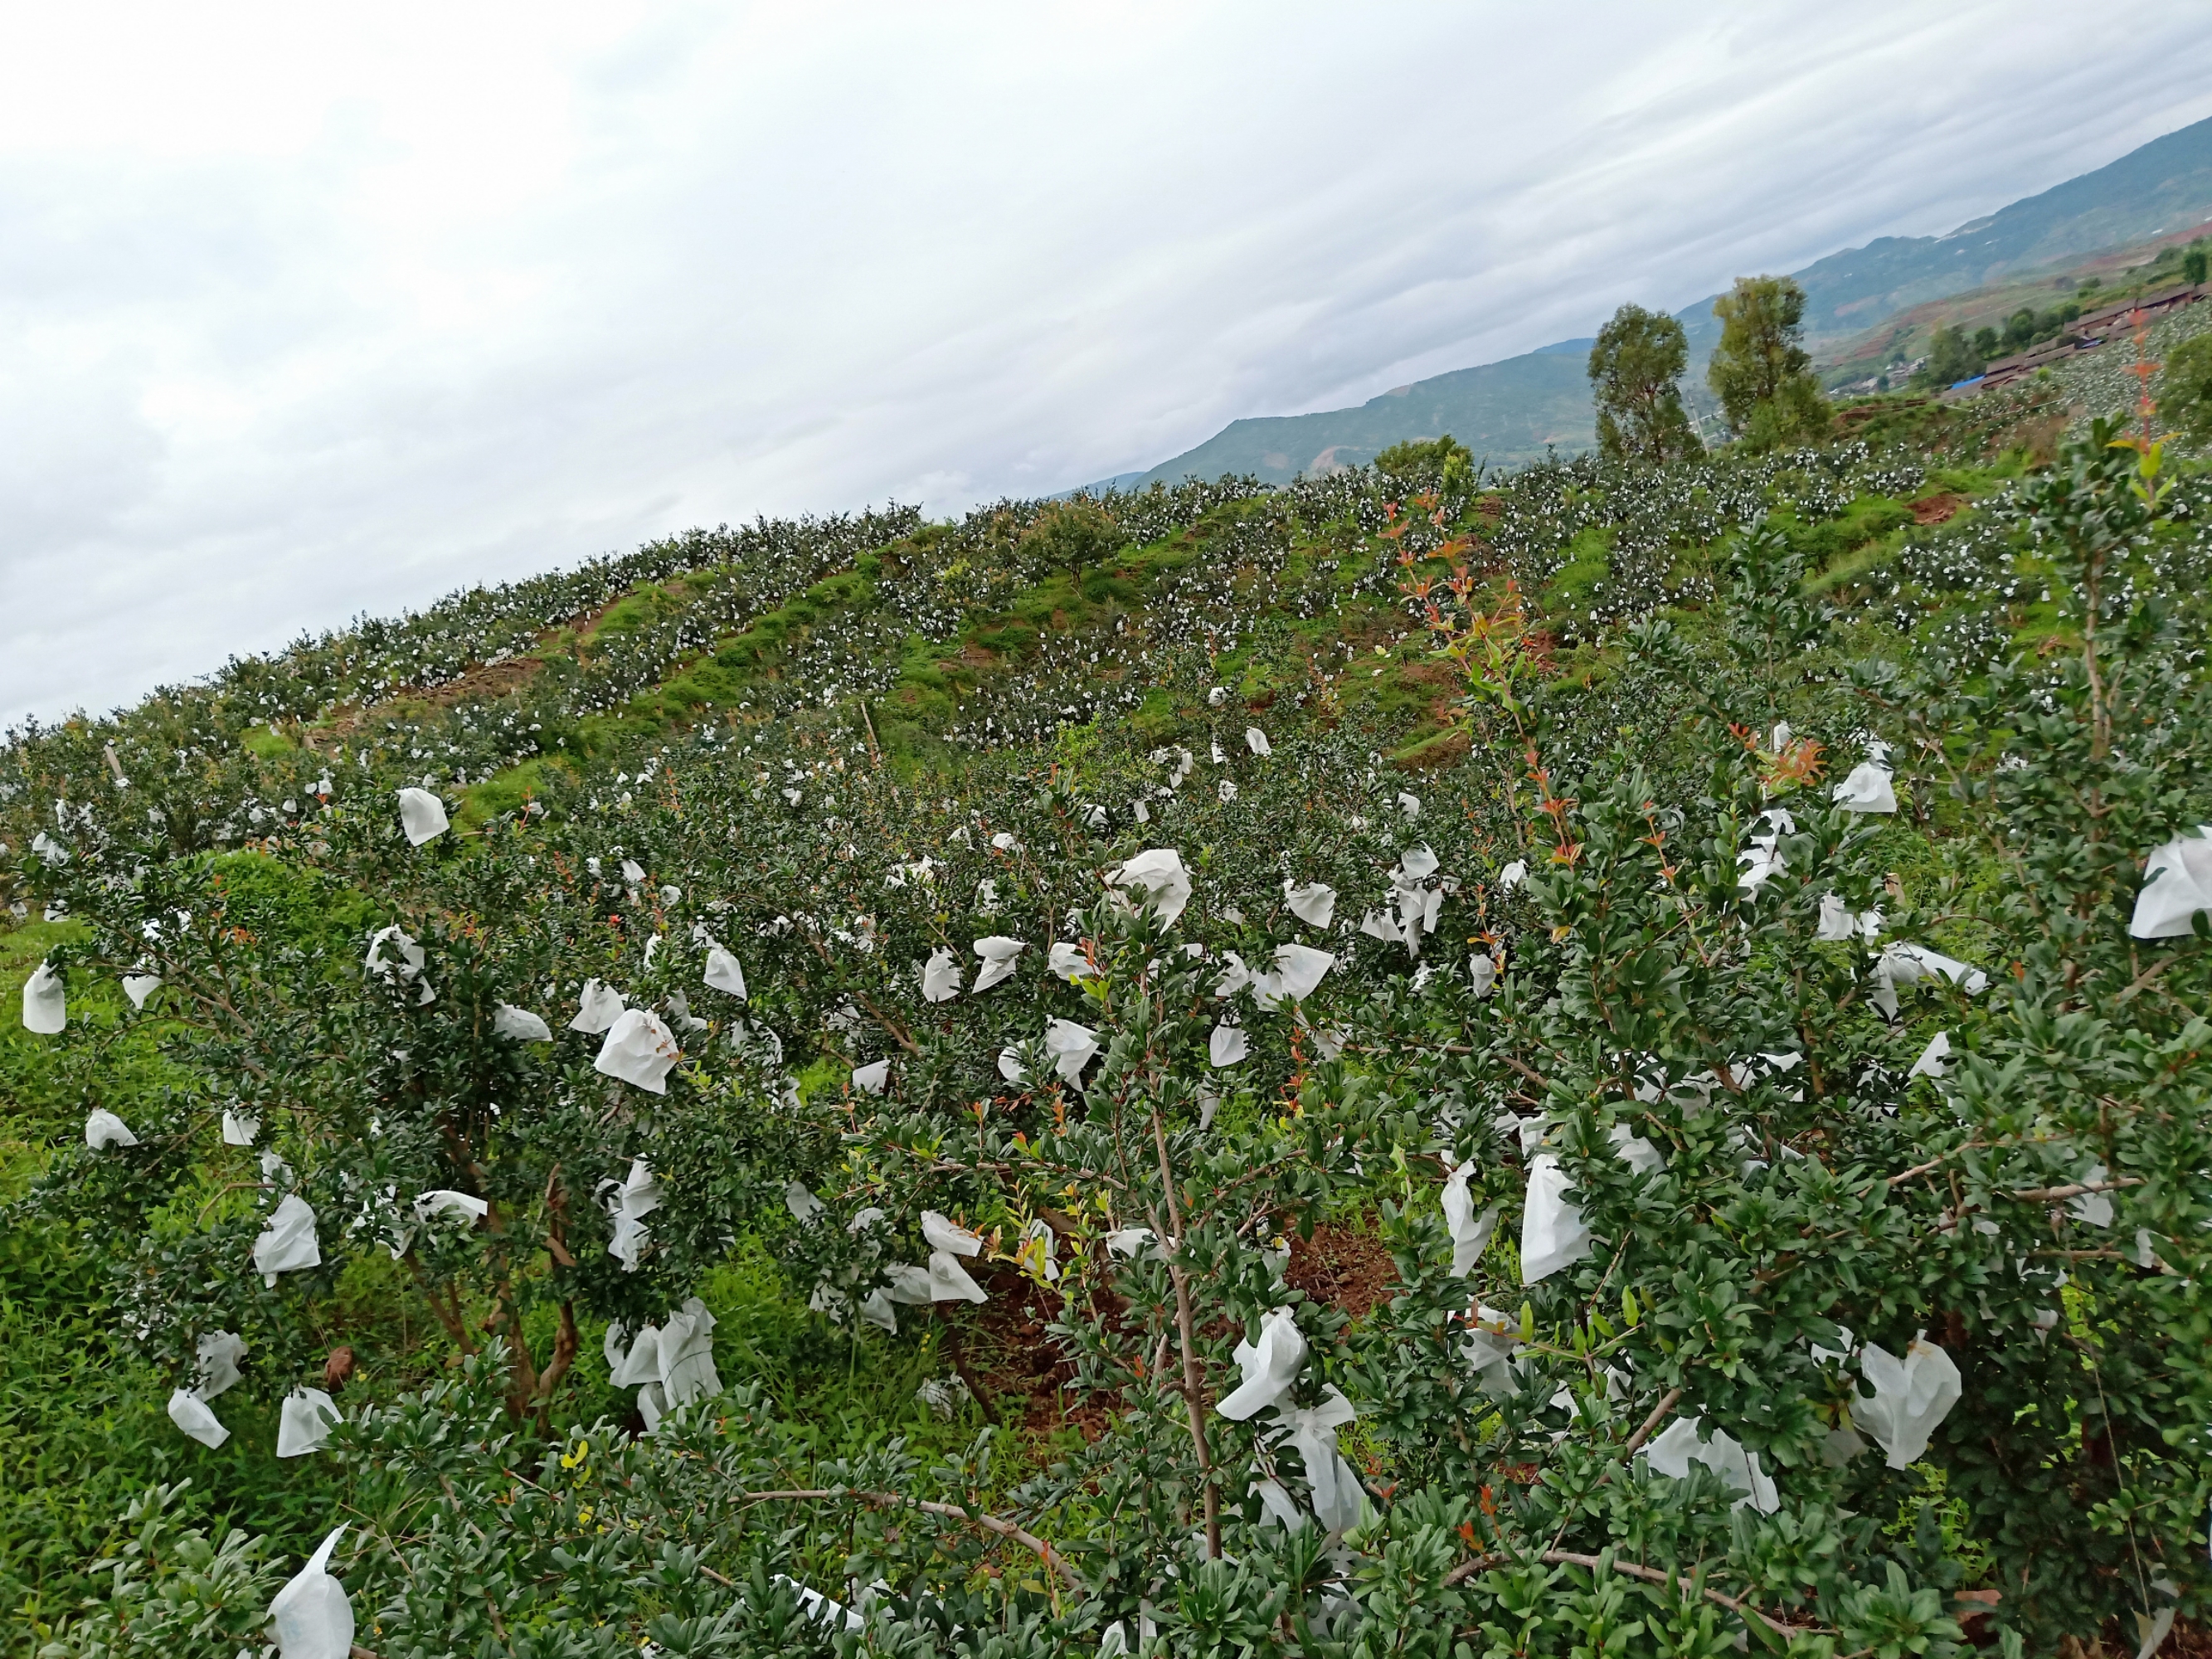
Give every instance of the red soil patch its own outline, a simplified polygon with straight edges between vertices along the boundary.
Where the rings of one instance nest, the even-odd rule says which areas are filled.
[[[1091,1443],[1099,1438],[1110,1421],[1106,1407],[1075,1389],[1073,1366],[1065,1362],[1047,1327],[1060,1313],[1060,1299],[1009,1267],[988,1274],[988,1302],[945,1330],[945,1355],[973,1392],[980,1387],[1001,1425],[1042,1437],[1071,1424]]]
[[[990,1298],[983,1304],[946,1319],[942,1333],[944,1358],[1005,1428],[1043,1437],[1072,1425],[1094,1443],[1109,1425],[1114,1401],[1110,1395],[1088,1395],[1076,1387],[1074,1366],[1066,1361],[1047,1327],[1061,1314],[1059,1297],[1003,1265],[982,1277]],[[1352,1317],[1361,1317],[1392,1295],[1397,1282],[1395,1265],[1379,1237],[1340,1226],[1322,1225],[1310,1241],[1293,1239],[1289,1283]]]
[[[1398,1281],[1390,1254],[1378,1236],[1328,1224],[1317,1225],[1310,1240],[1293,1238],[1286,1279],[1292,1286],[1356,1320],[1390,1297]]]
[[[1469,732],[1461,730],[1449,732],[1436,740],[1425,743],[1416,750],[1398,759],[1395,763],[1402,770],[1417,772],[1438,769],[1460,763],[1472,750]],[[1440,725],[1448,719],[1448,710],[1436,709],[1431,713]]]
[[[501,663],[475,665],[456,678],[432,688],[398,687],[371,706],[342,705],[333,710],[321,732],[304,736],[312,749],[315,735],[346,737],[388,710],[407,702],[445,708],[469,699],[495,700],[532,678],[544,665],[531,651],[563,627],[574,628],[580,661],[582,647],[595,634],[603,619],[626,594],[568,622],[541,631]]]
[[[1942,524],[1955,515],[1964,504],[1962,496],[1951,493],[1940,493],[1917,500],[1909,504],[1916,523],[1923,526]]]
[[[447,708],[470,698],[493,702],[529,680],[544,665],[536,656],[517,656],[494,665],[477,665],[454,679],[428,689],[403,688],[369,706],[342,705],[331,714],[322,731],[302,734],[311,748],[316,737],[349,737],[356,730],[404,702]]]

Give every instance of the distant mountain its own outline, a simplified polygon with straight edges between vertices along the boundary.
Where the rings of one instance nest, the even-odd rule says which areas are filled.
[[[1407,437],[1431,437],[1448,431],[1494,465],[1515,465],[1541,458],[1548,447],[1571,453],[1590,447],[1593,422],[1586,376],[1588,342],[1567,342],[1500,362],[1456,371],[1387,392],[1357,408],[1296,416],[1238,419],[1203,445],[1136,478],[1133,488],[1194,476],[1252,475],[1274,483],[1369,461],[1380,451]]]
[[[1111,489],[1128,490],[1134,488],[1148,476],[1142,469],[1119,474],[1062,492],[1048,499],[1062,500],[1079,495],[1099,495]]]
[[[1806,290],[1808,344],[1838,344],[1905,309],[1987,286],[2007,274],[2067,264],[2087,253],[2193,226],[2212,216],[2212,118],[2156,139],[2110,164],[1936,237],[1887,237],[1828,256],[1793,274]],[[1248,472],[1272,483],[1366,461],[1393,443],[1450,434],[1498,466],[1540,459],[1548,448],[1566,455],[1592,447],[1595,437],[1585,372],[1589,338],[1559,342],[1526,355],[1401,386],[1357,407],[1297,416],[1239,419],[1200,446],[1142,473],[1119,475],[1121,488]],[[1692,347],[1688,390],[1702,403],[1704,368],[1720,331],[1711,309],[1716,295],[1678,312]]]
[[[2003,275],[2068,262],[2087,253],[2196,225],[2212,215],[2212,118],[2152,141],[2109,165],[2012,204],[1941,237],[1881,238],[1865,246],[1830,255],[1796,274],[1808,295],[1807,333],[1812,343],[1852,333],[1911,306],[1987,285]]]

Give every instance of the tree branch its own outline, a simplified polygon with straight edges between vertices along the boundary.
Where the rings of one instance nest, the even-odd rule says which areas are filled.
[[[2182,953],[2176,951],[2162,955],[2119,993],[2115,999],[2116,1005],[2130,1000],[2148,987],[2175,963],[2183,959]]]
[[[451,1308],[441,1297],[438,1287],[432,1284],[420,1261],[410,1250],[404,1258],[438,1321],[447,1333],[467,1355],[474,1356],[478,1350],[459,1313],[458,1302]]]
[[[2058,1201],[2078,1196],[2130,1188],[2146,1184],[2142,1177],[2124,1177],[2120,1179],[2097,1182],[2081,1182],[2050,1188],[2013,1191],[2009,1196],[2017,1200],[2033,1202]]]
[[[847,994],[887,1033],[910,1055],[919,1056],[921,1050],[916,1042],[906,1030],[881,1012],[864,993],[855,988],[848,988]],[[824,963],[834,968],[836,964],[827,948],[810,929],[805,934],[807,944]]]
[[[1190,1428],[1200,1472],[1209,1559],[1219,1559],[1221,1552],[1218,1486],[1214,1474],[1206,1430],[1204,1375],[1195,1341],[1195,1324],[1188,1274],[1172,1255],[1166,1261],[1176,1301],[1176,1328],[1183,1370],[1182,1387]],[[1170,1228],[1178,1242],[1183,1235],[1183,1224],[1176,1199],[1163,1122],[1155,1100],[1150,1109]],[[1160,1218],[1152,1217],[1155,1231],[1160,1231]]]
[[[1623,1458],[1632,1458],[1683,1397],[1684,1389],[1677,1385],[1662,1396],[1643,1424],[1630,1438],[1623,1450]]]
[[[559,1305],[559,1316],[553,1350],[548,1364],[537,1381],[536,1392],[539,1403],[539,1425],[541,1434],[549,1429],[551,1395],[571,1365],[580,1346],[573,1301],[565,1298]]]
[[[549,1175],[544,1197],[549,1217],[547,1249],[554,1261],[562,1267],[574,1268],[578,1264],[565,1245],[565,1229],[568,1215],[566,1190],[558,1183],[562,1166],[556,1162]]]
[[[975,1522],[1029,1549],[1059,1574],[1071,1589],[1080,1590],[1087,1588],[1083,1579],[1052,1545],[1012,1522],[980,1510],[888,1492],[832,1488],[744,1492],[740,1502],[786,1501],[856,1501],[879,1507],[909,1507],[939,1517]]]

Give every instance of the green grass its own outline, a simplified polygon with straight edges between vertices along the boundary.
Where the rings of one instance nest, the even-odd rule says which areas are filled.
[[[1579,532],[1565,549],[1565,562],[1547,582],[1542,601],[1544,615],[1570,621],[1588,612],[1597,588],[1610,573],[1613,532],[1610,526],[1592,526]]]
[[[501,771],[480,783],[461,790],[462,807],[456,822],[464,829],[476,829],[493,817],[522,810],[527,802],[544,793],[547,783],[556,775],[574,776],[574,766],[558,757],[539,756]]]

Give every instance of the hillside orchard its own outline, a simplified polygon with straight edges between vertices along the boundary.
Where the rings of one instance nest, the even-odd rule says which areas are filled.
[[[9,1031],[4,1589],[22,1653],[193,1656],[1168,1654],[1728,1656],[1747,1647],[1861,1659],[2148,1644],[2205,1611],[2212,1335],[2212,860],[2204,474],[2109,426],[2034,465],[2056,404],[2034,388],[1978,413],[1882,404],[1854,437],[1634,468],[1588,459],[1494,478],[1452,449],[1276,490],[1231,482],[926,522],[909,511],[712,532],[254,659],[113,715],[11,733],[0,785],[21,1030]]]

